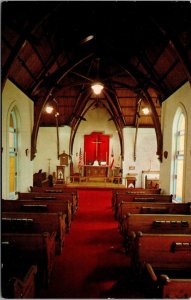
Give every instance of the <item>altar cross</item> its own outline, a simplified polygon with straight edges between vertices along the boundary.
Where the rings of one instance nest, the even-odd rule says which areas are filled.
[[[95,144],[96,144],[96,161],[98,157],[98,144],[103,143],[100,141],[98,141],[98,137],[96,137],[96,141],[91,142]]]

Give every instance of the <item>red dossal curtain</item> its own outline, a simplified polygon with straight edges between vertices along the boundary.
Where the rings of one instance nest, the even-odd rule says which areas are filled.
[[[84,164],[88,164],[92,163],[96,160],[101,161],[106,161],[107,165],[108,164],[109,152],[109,135],[105,135],[101,133],[97,132],[93,132],[92,134],[84,136]]]

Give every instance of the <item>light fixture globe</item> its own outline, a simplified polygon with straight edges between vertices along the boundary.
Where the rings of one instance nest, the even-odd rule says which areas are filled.
[[[146,107],[142,109],[144,115],[148,115],[149,113],[150,112],[148,107]]]
[[[49,105],[47,105],[45,109],[45,111],[49,114],[51,114],[53,111],[53,107]]]
[[[93,84],[92,85],[91,87],[94,93],[94,94],[99,95],[103,89],[104,87],[102,83],[97,82]]]

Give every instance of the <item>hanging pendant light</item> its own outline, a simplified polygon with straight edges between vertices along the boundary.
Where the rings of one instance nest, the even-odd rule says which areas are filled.
[[[54,112],[52,111],[56,111],[56,115],[54,116],[58,116],[59,115],[58,110],[59,110],[58,105],[58,103],[54,97],[53,99],[48,101],[47,106],[46,104],[45,109],[46,113],[50,114]]]
[[[145,107],[141,110],[143,111],[144,115],[148,115],[149,113],[150,112],[148,107]]]
[[[92,91],[93,89],[94,94],[99,95],[102,91],[104,87],[103,84],[99,82],[95,82],[95,83],[91,85]]]
[[[48,105],[45,107],[45,111],[49,114],[51,114],[52,113],[54,108],[52,107],[54,106]]]
[[[95,95],[100,95],[100,94],[102,91],[104,87],[104,86],[99,80],[100,76],[99,75],[100,63],[100,59],[98,56],[95,60],[95,66],[96,74],[95,78],[96,78],[92,84],[91,87]]]

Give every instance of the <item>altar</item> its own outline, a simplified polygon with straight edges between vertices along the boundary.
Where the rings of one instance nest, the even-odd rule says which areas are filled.
[[[84,176],[87,177],[107,177],[108,175],[108,166],[97,166],[89,165],[85,165],[84,168]]]
[[[91,179],[98,181],[100,180],[102,181],[107,179],[109,175],[109,142],[110,136],[108,135],[103,134],[103,132],[92,132],[91,134],[87,135],[84,136],[84,162],[83,171],[81,172],[88,182]]]

